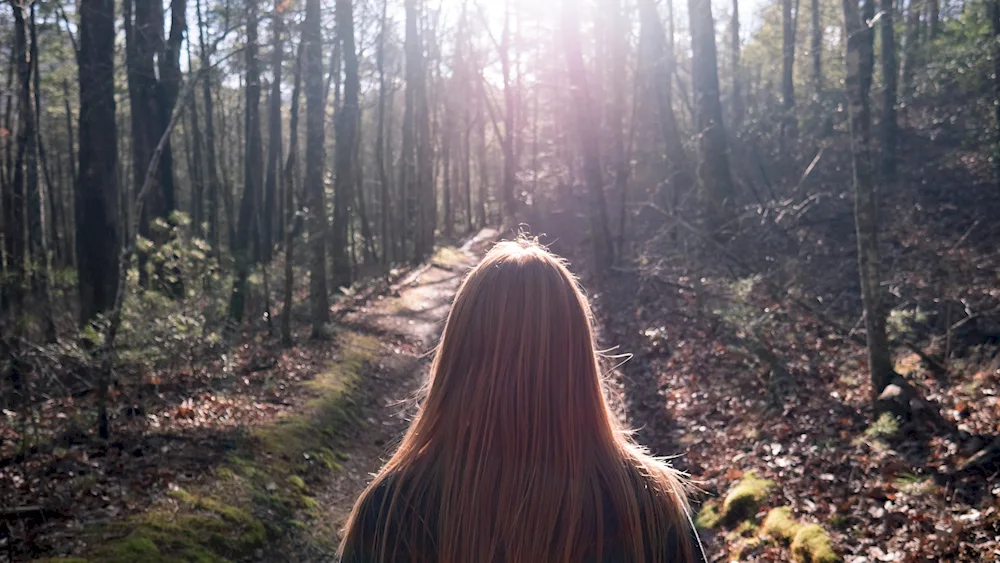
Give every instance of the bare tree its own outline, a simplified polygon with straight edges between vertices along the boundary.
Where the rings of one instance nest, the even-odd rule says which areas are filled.
[[[326,206],[323,180],[324,160],[324,144],[325,104],[323,73],[321,21],[321,0],[307,0],[303,27],[306,112],[306,156],[304,185],[309,209],[309,241],[311,258],[310,265],[310,297],[312,308],[312,338],[324,336],[325,325],[329,322],[329,302],[326,279],[326,239],[327,233]]]
[[[358,143],[359,103],[359,82],[358,59],[355,46],[353,14],[351,0],[336,0],[336,17],[338,34],[345,71],[343,104],[337,113],[336,130],[336,169],[334,197],[334,216],[332,248],[333,285],[349,287],[352,281],[352,267],[347,253],[349,225],[351,221],[351,209],[355,199],[355,155]]]
[[[896,117],[897,81],[898,78],[893,21],[894,4],[893,0],[881,0],[881,46],[883,93],[883,103],[881,124],[881,139],[882,151],[881,170],[883,179],[888,180],[893,178],[895,174],[897,135],[898,128]]]
[[[614,260],[614,251],[607,216],[600,159],[599,131],[592,117],[593,106],[581,49],[578,15],[578,11],[569,0],[564,0],[563,17],[563,27],[565,38],[565,49],[569,79],[573,96],[585,178],[587,185],[591,236],[596,262],[601,271],[611,266]]]
[[[871,46],[866,29],[861,20],[856,0],[842,0],[847,43],[846,50],[847,71],[846,84],[850,122],[855,202],[855,217],[857,234],[859,267],[865,318],[869,366],[874,396],[878,397],[892,380],[894,373],[886,330],[886,318],[882,303],[878,241],[877,197],[872,172],[870,141],[871,115],[869,97],[870,82],[865,79],[863,66]]]

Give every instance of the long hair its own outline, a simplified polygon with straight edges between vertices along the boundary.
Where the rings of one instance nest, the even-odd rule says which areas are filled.
[[[464,279],[452,306],[432,364],[423,404],[398,448],[358,500],[348,520],[340,553],[364,553],[357,561],[386,563],[398,561],[456,563],[508,561],[522,563],[571,563],[600,559],[609,548],[619,554],[615,561],[656,562],[692,560],[695,549],[684,485],[679,473],[636,446],[607,404],[588,301],[563,261],[533,241],[499,242]]]

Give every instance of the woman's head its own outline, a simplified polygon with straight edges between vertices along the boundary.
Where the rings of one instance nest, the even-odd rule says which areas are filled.
[[[417,429],[421,446],[447,435],[453,440],[488,440],[494,445],[517,452],[499,452],[536,460],[545,455],[566,454],[555,450],[579,446],[582,440],[593,441],[597,432],[609,440],[610,422],[602,393],[588,303],[563,261],[532,241],[499,242],[466,278],[453,303],[430,374],[427,396]]]
[[[428,378],[426,399],[400,446],[359,501],[347,527],[345,546],[358,534],[359,509],[378,487],[390,481],[395,485],[383,513],[398,522],[384,524],[375,561],[398,560],[401,548],[411,560],[422,560],[418,554],[431,555],[418,538],[432,535],[433,560],[443,563],[504,560],[524,562],[579,561],[607,545],[605,534],[616,533],[636,561],[660,561],[646,550],[652,545],[664,545],[671,529],[675,544],[687,544],[685,533],[677,534],[686,524],[686,504],[680,482],[672,470],[642,453],[620,429],[605,399],[588,301],[562,260],[531,240],[498,243],[465,278],[453,303]]]

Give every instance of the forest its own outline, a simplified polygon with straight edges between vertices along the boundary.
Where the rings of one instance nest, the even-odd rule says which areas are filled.
[[[1000,0],[168,0],[7,0],[0,13],[0,562],[330,561],[353,501],[406,427],[432,349],[461,277],[495,241],[530,234],[570,261],[594,304],[612,401],[641,444],[689,474],[696,487],[691,513],[710,561],[881,562],[1000,560]]]

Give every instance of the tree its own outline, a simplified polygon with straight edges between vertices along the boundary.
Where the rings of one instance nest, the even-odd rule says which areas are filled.
[[[737,124],[741,122],[745,112],[745,104],[742,93],[742,83],[741,50],[739,8],[739,0],[733,0],[732,6],[731,41],[732,74],[731,79],[733,123]]]
[[[563,30],[570,88],[573,98],[585,178],[587,186],[591,236],[596,263],[600,271],[604,271],[611,266],[614,260],[614,252],[608,223],[600,158],[599,132],[592,117],[593,106],[583,59],[579,29],[578,12],[571,1],[564,0],[563,17]]]
[[[304,43],[300,41],[297,52],[289,122],[289,149],[284,169],[284,210],[285,214],[284,225],[285,229],[284,236],[285,255],[284,270],[285,277],[281,325],[282,341],[285,346],[292,345],[291,318],[293,303],[294,273],[294,244],[296,236],[296,218],[298,209],[295,204],[296,189],[299,184],[298,149],[298,140],[299,106],[301,87],[301,77]]]
[[[994,71],[994,110],[995,128],[994,151],[1000,151],[1000,0],[993,0],[990,5],[991,9],[991,23],[992,39],[991,44],[993,57]],[[1000,186],[1000,158],[994,157],[994,162],[996,181],[998,186]]]
[[[268,135],[267,168],[264,190],[263,207],[261,213],[262,249],[262,259],[265,264],[270,262],[274,243],[277,238],[273,226],[279,194],[278,185],[281,175],[281,148],[282,136],[281,97],[282,71],[285,29],[283,15],[285,3],[281,0],[276,0],[272,17],[271,88],[268,101]]]
[[[202,82],[202,92],[205,111],[205,136],[207,177],[208,221],[208,241],[214,253],[219,254],[221,247],[219,229],[219,199],[221,190],[218,173],[218,160],[216,154],[216,144],[214,122],[213,98],[211,92],[211,79],[206,75]],[[196,0],[196,7],[199,30],[200,64],[202,69],[209,69],[211,65],[206,37],[206,23],[203,18],[201,6],[201,0]]]
[[[392,229],[394,222],[392,215],[391,196],[393,192],[386,166],[386,141],[385,137],[387,85],[385,67],[385,48],[388,18],[388,0],[383,0],[379,31],[376,50],[376,61],[378,81],[377,122],[376,126],[375,155],[380,191],[380,229],[382,244],[382,262],[385,267],[393,262],[394,254],[393,234]]]
[[[667,37],[661,20],[653,0],[639,0],[641,41],[649,51],[651,81],[656,98],[656,106],[661,130],[665,146],[664,155],[666,163],[665,179],[660,190],[659,197],[661,203],[677,198],[678,190],[689,183],[684,143],[679,130],[673,107],[673,78],[675,71],[675,62],[673,36]],[[667,3],[670,8],[672,22],[672,0]]]
[[[784,124],[783,133],[794,137],[796,133],[795,99],[794,88],[795,31],[795,23],[797,19],[797,14],[793,15],[792,0],[781,0],[782,18],[782,99],[784,114]]]
[[[244,189],[239,211],[236,238],[232,245],[236,268],[230,305],[230,318],[237,323],[242,321],[246,299],[249,288],[247,281],[250,267],[253,261],[251,254],[251,236],[255,231],[258,214],[257,209],[257,201],[263,182],[263,156],[259,114],[260,96],[260,79],[258,37],[259,8],[256,0],[248,0],[246,19],[246,45],[244,49],[246,61],[245,106],[244,110],[246,139],[244,165]]]
[[[812,76],[814,91],[817,95],[823,92],[822,57],[823,30],[820,21],[820,0],[811,0],[811,44]]]
[[[853,167],[853,183],[855,195],[855,216],[862,297],[864,306],[869,366],[874,397],[878,397],[894,376],[886,328],[885,312],[882,304],[878,239],[877,195],[872,175],[870,144],[870,125],[871,121],[869,97],[870,82],[864,76],[864,62],[870,55],[867,51],[871,46],[866,29],[861,23],[856,0],[842,0],[847,43],[846,48],[847,75],[845,85],[847,91]]]
[[[353,14],[351,0],[336,0],[336,19],[345,72],[343,105],[337,113],[336,130],[334,213],[332,247],[333,283],[335,287],[349,287],[352,282],[351,264],[347,253],[349,225],[351,221],[351,208],[355,198],[354,190],[356,182],[355,171],[355,155],[358,142],[358,125],[360,117],[359,98],[360,87],[357,52],[355,48]]]
[[[310,251],[310,298],[312,310],[312,338],[320,338],[325,332],[325,326],[329,321],[329,302],[326,279],[326,237],[327,226],[324,181],[324,144],[325,100],[323,74],[321,19],[321,0],[306,0],[305,18],[303,28],[306,112],[306,154],[304,188],[308,203],[308,231]]]
[[[118,287],[119,261],[121,249],[120,235],[116,113],[113,84],[114,80],[114,0],[80,0],[78,68],[80,109],[78,126],[79,140],[79,174],[75,184],[76,248],[82,323],[87,323],[100,313],[106,312],[113,306]]]
[[[709,215],[715,217],[717,225],[723,223],[731,205],[734,192],[729,162],[728,145],[722,119],[722,109],[720,100],[714,27],[710,1],[706,0],[688,0],[692,47],[692,86],[694,101],[694,124],[698,139],[698,181]]]
[[[909,0],[907,12],[904,40],[904,54],[901,72],[901,96],[907,101],[913,98],[913,81],[916,70],[920,67],[919,32],[922,0]]]
[[[881,47],[883,91],[883,109],[881,123],[881,137],[882,153],[881,170],[883,179],[887,180],[894,177],[895,171],[897,136],[896,106],[898,72],[897,68],[893,22],[894,0],[881,0]]]

